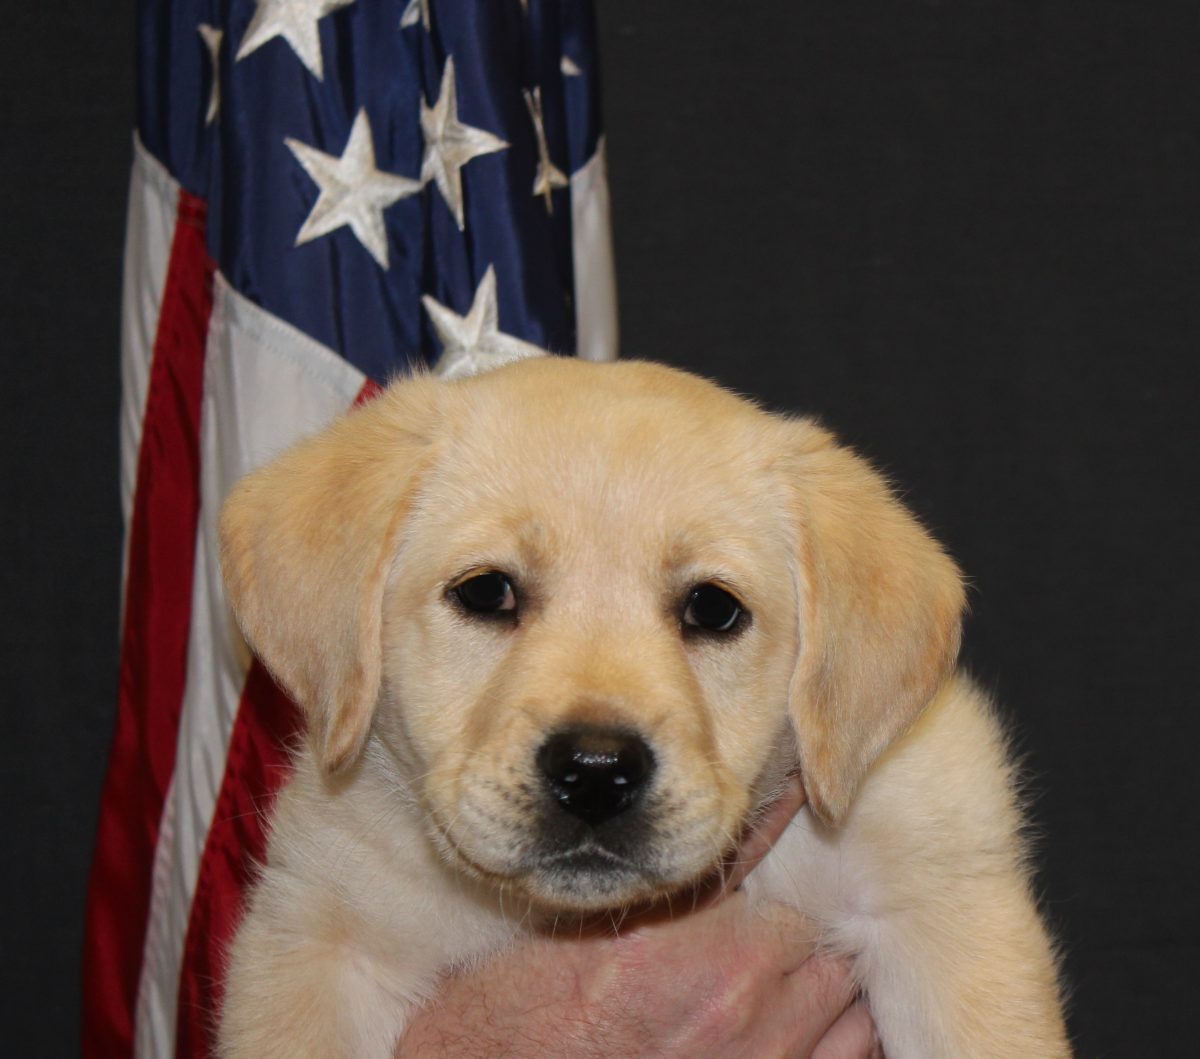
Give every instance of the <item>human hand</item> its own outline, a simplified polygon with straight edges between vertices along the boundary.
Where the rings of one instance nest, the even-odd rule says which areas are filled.
[[[520,1059],[608,1059],[613,1056],[652,1056],[664,1059],[880,1059],[882,1055],[866,1006],[855,1000],[856,988],[845,961],[815,953],[816,927],[792,908],[774,904],[751,909],[738,887],[745,875],[762,859],[805,799],[796,779],[744,840],[736,857],[700,896],[695,912],[673,918],[650,917],[614,933],[528,940],[469,974],[449,977],[437,1001],[416,1014],[396,1052],[398,1059],[428,1055],[473,1057],[500,1055]]]

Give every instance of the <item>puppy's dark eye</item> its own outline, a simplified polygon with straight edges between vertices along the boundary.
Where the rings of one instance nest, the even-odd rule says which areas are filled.
[[[468,578],[452,589],[452,596],[467,610],[484,615],[498,615],[508,612],[516,612],[516,598],[513,586],[507,576],[499,572],[489,571]]]
[[[684,627],[715,633],[727,633],[735,631],[741,624],[745,613],[743,607],[735,597],[723,589],[711,583],[704,583],[693,588],[689,594],[683,617]]]

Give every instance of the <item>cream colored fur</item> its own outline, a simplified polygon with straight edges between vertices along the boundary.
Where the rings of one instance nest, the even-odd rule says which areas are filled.
[[[798,758],[810,802],[746,885],[754,898],[792,902],[821,924],[825,945],[852,956],[890,1059],[1026,1059],[1068,1055],[1052,949],[1034,906],[1004,738],[987,701],[955,668],[963,594],[957,569],[869,467],[812,422],[772,416],[702,380],[660,366],[544,359],[449,383],[424,377],[404,382],[240,484],[222,514],[223,565],[232,603],[250,643],[307,714],[309,739],[275,808],[268,858],[231,951],[219,1045],[223,1057],[389,1057],[412,1010],[435,992],[439,972],[486,957],[544,918],[634,903],[688,887],[710,871]],[[551,730],[578,721],[620,725],[643,733],[655,756],[645,875],[568,890],[534,864],[540,790],[534,755]],[[683,636],[680,619],[689,588],[710,581],[732,590],[753,617],[735,637]],[[519,622],[483,622],[453,606],[452,589],[468,575],[500,569],[518,584]]]

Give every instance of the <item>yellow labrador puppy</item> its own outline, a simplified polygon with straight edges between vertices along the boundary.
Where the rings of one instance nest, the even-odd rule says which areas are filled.
[[[701,379],[653,364],[536,359],[450,383],[427,377],[405,381],[240,483],[222,513],[223,565],[231,600],[249,642],[306,713],[309,737],[275,809],[269,855],[232,950],[219,1044],[224,1057],[386,1057],[443,969],[497,950],[539,914],[585,913],[669,895],[706,876],[798,761],[809,803],[747,884],[754,898],[790,901],[820,923],[828,947],[851,955],[890,1059],[1023,1059],[1067,1055],[1053,951],[1034,905],[1005,741],[988,702],[955,667],[964,594],[958,569],[868,465],[811,421],[775,417]]]

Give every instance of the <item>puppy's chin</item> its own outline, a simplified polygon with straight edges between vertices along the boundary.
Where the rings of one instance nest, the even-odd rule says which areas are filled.
[[[551,859],[523,875],[520,885],[536,904],[557,912],[588,913],[604,911],[636,904],[650,903],[682,885],[682,881],[672,881],[628,863],[619,860],[601,851],[575,853]]]
[[[634,906],[649,905],[696,884],[717,868],[717,861],[693,859],[686,863],[645,865],[590,844],[568,851],[542,855],[530,854],[502,863],[483,858],[477,859],[462,847],[447,840],[443,833],[434,840],[451,866],[508,894],[520,894],[541,910],[552,915],[586,915]]]

